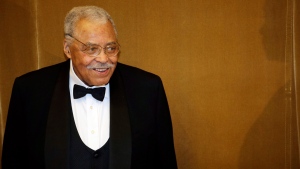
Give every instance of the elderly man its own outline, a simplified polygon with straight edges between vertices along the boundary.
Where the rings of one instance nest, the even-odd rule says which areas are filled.
[[[13,87],[4,138],[2,164],[3,169],[18,168],[83,169],[91,168],[100,169],[177,169],[173,140],[172,127],[168,104],[161,80],[158,76],[133,67],[118,63],[118,57],[120,46],[117,40],[117,32],[113,20],[105,10],[94,6],[74,7],[67,15],[65,19],[65,26],[64,53],[69,59],[65,62],[28,73],[16,79]]]

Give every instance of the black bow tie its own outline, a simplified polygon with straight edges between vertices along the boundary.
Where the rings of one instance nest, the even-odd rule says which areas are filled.
[[[77,99],[83,97],[87,94],[91,94],[94,98],[100,101],[103,101],[105,94],[105,89],[107,88],[103,87],[89,89],[79,85],[76,85],[75,83],[73,91],[73,95],[74,99]]]

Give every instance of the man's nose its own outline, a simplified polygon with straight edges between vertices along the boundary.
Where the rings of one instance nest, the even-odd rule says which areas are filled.
[[[98,55],[96,57],[95,55],[95,60],[102,63],[106,63],[108,61],[108,57],[106,53],[105,53],[103,49],[102,49]]]

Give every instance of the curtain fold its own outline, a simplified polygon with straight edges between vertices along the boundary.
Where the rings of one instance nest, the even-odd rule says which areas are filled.
[[[293,29],[293,66],[292,64],[293,70],[293,99],[293,111],[295,114],[295,136],[294,136],[296,141],[293,148],[295,149],[295,157],[293,158],[296,166],[300,166],[300,113],[300,83],[300,40],[300,2],[296,0],[294,0],[293,3],[293,24],[294,22]]]
[[[14,1],[8,0],[0,0],[0,25],[2,25],[0,29],[0,88],[0,117],[0,137],[1,141],[0,152],[2,151],[2,144],[6,121],[7,114],[9,103],[12,86],[15,78],[27,72],[35,70],[38,68],[37,58],[36,29],[36,13],[35,2],[38,0],[18,0]],[[2,152],[0,156],[1,159]]]

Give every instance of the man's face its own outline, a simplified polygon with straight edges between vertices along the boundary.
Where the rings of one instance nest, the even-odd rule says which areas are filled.
[[[108,21],[105,23],[98,23],[92,22],[85,20],[80,20],[76,26],[75,32],[72,36],[85,44],[101,45],[102,49],[98,56],[91,56],[83,51],[84,45],[74,39],[74,41],[69,45],[65,38],[64,45],[64,51],[67,57],[71,59],[73,64],[74,71],[79,78],[88,86],[97,86],[104,85],[108,83],[115,69],[118,59],[118,55],[114,56],[108,57],[105,53],[103,48],[109,44],[118,42],[112,24]],[[106,66],[111,65],[113,66]]]

